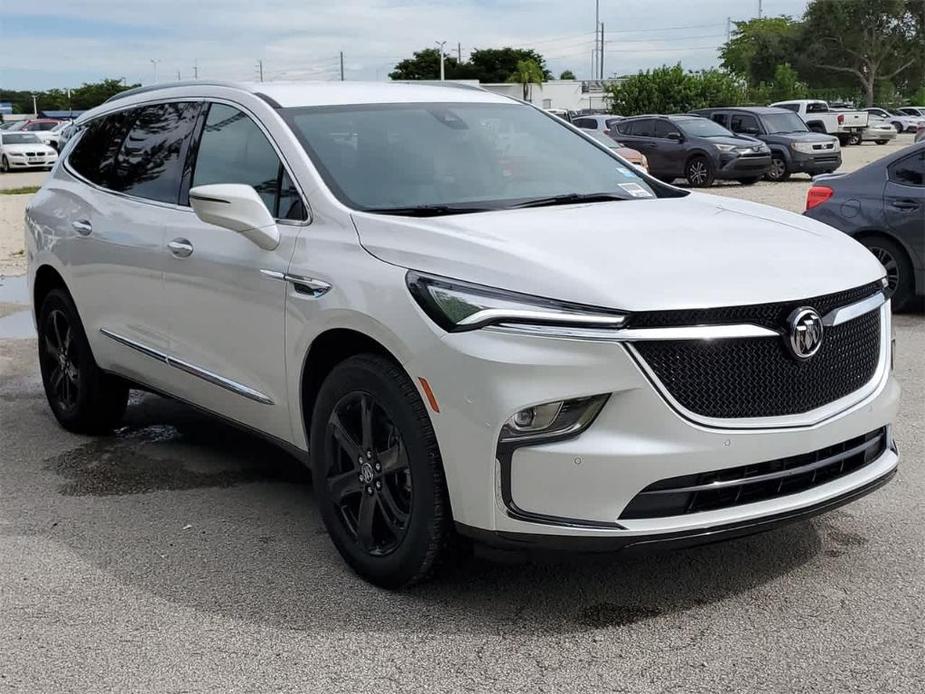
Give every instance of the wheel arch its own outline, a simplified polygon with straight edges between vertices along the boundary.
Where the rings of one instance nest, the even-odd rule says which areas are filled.
[[[906,259],[915,270],[921,270],[922,266],[916,264],[916,255],[912,252],[908,245],[899,235],[885,231],[879,228],[871,228],[859,231],[853,234],[853,238],[862,243],[868,239],[883,239],[895,244],[904,252]],[[917,286],[917,290],[923,289]]]
[[[36,269],[33,284],[32,294],[34,315],[37,317],[43,301],[49,292],[57,288],[63,289],[70,294],[70,291],[62,275],[56,268],[49,264],[43,264]]]

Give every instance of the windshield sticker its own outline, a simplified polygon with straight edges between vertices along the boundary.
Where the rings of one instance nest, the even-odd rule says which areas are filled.
[[[619,187],[634,197],[639,198],[645,198],[652,197],[652,193],[651,193],[640,185],[636,183],[625,183],[623,184],[619,184]]]

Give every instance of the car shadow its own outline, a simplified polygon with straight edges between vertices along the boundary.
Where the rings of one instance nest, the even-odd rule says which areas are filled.
[[[191,609],[288,629],[329,633],[347,630],[417,633],[564,634],[636,623],[662,616],[689,612],[763,587],[820,555],[826,526],[818,522],[797,524],[752,537],[683,551],[587,557],[575,555],[534,562],[489,560],[477,553],[460,553],[429,582],[399,593],[382,590],[363,582],[347,568],[328,539],[311,494],[310,478],[302,464],[262,439],[226,425],[174,401],[148,395],[133,395],[125,426],[112,436],[86,440],[46,458],[39,476],[48,504],[25,503],[11,511],[24,533],[44,535],[64,545],[97,570],[136,590]],[[29,409],[42,418],[41,409],[45,404],[35,399]]]

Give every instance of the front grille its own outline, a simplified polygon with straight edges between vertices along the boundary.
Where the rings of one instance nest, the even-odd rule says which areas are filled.
[[[805,413],[851,394],[872,379],[878,365],[880,352],[880,311],[873,311],[858,318],[825,330],[821,348],[811,359],[800,361],[791,356],[784,338],[771,337],[738,339],[658,341],[636,343],[635,348],[667,391],[685,409],[705,417],[724,418],[774,417]]]
[[[701,309],[655,311],[632,314],[627,327],[640,328],[682,326],[712,324],[750,323],[777,330],[782,327],[793,310],[801,306],[813,306],[822,316],[835,308],[861,300],[883,289],[881,282],[874,282],[869,284],[835,293],[801,300],[752,305]]]
[[[885,451],[888,444],[886,428],[882,428],[868,434],[813,452],[776,460],[733,468],[669,478],[650,485],[634,497],[621,514],[620,519],[634,519],[668,517],[733,507],[802,492],[854,472],[876,460]]]

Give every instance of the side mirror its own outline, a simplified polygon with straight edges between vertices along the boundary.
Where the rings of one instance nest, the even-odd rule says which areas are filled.
[[[241,184],[213,184],[193,187],[189,192],[190,204],[198,218],[204,222],[222,227],[238,233],[247,238],[264,250],[275,250],[280,242],[280,236],[275,220],[267,209],[265,204],[252,186]]]
[[[669,132],[667,136],[667,139],[678,142],[682,142],[682,137],[680,133],[678,132]]]

